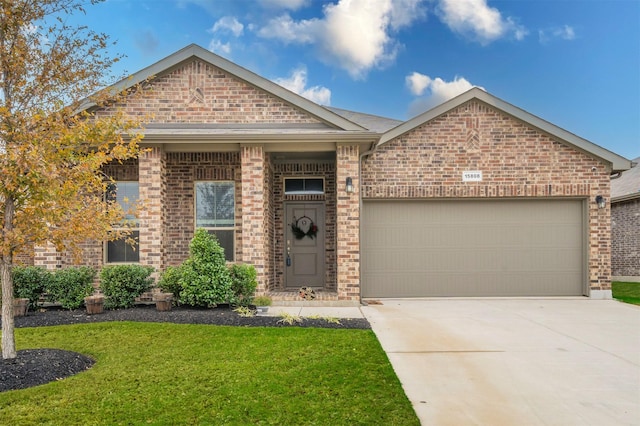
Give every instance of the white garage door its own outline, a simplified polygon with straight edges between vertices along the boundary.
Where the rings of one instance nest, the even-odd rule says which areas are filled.
[[[564,296],[585,294],[585,231],[582,200],[395,201],[364,201],[362,239],[362,297],[498,296]]]

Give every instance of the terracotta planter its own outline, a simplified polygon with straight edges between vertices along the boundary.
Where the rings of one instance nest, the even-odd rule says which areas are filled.
[[[156,311],[170,311],[172,307],[173,293],[158,293],[154,295],[154,300],[156,304]]]
[[[14,317],[25,316],[27,312],[29,303],[29,299],[25,298],[16,298],[15,297],[13,306],[14,310]]]
[[[85,305],[86,309],[88,315],[99,314],[104,313],[104,296],[90,296],[84,298]]]

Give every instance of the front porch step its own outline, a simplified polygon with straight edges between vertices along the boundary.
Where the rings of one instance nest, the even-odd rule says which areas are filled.
[[[314,290],[316,298],[312,300],[306,300],[300,297],[298,291],[272,291],[267,293],[272,299],[274,306],[288,306],[301,307],[305,306],[312,307],[347,307],[360,306],[361,304],[359,300],[339,300],[337,292],[333,292],[320,290]]]

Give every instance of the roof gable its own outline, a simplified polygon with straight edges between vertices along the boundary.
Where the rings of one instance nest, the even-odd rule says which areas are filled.
[[[600,159],[611,164],[612,171],[621,171],[631,168],[631,161],[626,159],[587,140],[579,137],[534,115],[529,113],[494,96],[481,89],[474,87],[468,91],[446,102],[407,121],[383,134],[376,146],[382,145],[420,126],[425,124],[473,99],[480,101],[551,136],[570,146]]]
[[[623,201],[630,199],[640,198],[640,166],[637,165],[640,163],[640,157],[633,159],[635,166],[629,170],[625,171],[620,177],[611,181],[611,192],[612,202]]]
[[[168,74],[187,63],[197,59],[219,69],[230,76],[271,95],[338,130],[353,131],[366,131],[366,129],[351,121],[272,82],[195,44],[192,44],[151,65],[112,85],[109,89],[119,92],[152,78]],[[86,103],[82,108],[86,109],[92,107],[92,103]]]

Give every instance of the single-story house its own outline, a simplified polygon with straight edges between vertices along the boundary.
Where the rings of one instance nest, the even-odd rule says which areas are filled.
[[[612,280],[618,281],[640,282],[640,169],[637,165],[640,161],[640,157],[632,160],[637,166],[622,173],[619,178],[613,179],[611,185],[611,215],[612,237]]]
[[[105,168],[116,181],[118,200],[145,200],[135,235],[140,240],[136,251],[119,241],[86,246],[85,263],[98,267],[108,263],[137,262],[162,270],[185,260],[195,228],[206,228],[217,236],[230,262],[250,263],[258,269],[259,291],[271,294],[277,300],[294,300],[301,286],[315,288],[319,301],[353,305],[366,298],[444,296],[570,296],[611,297],[610,204],[596,202],[610,199],[610,175],[630,168],[632,162],[476,88],[405,122],[320,106],[197,45],[190,45],[135,74],[115,87],[123,88],[155,76],[142,95],[118,106],[133,116],[154,115],[144,131],[143,145],[149,149],[138,160]],[[33,263],[58,268],[67,260],[47,246],[37,249]],[[110,114],[109,108],[95,114]]]

